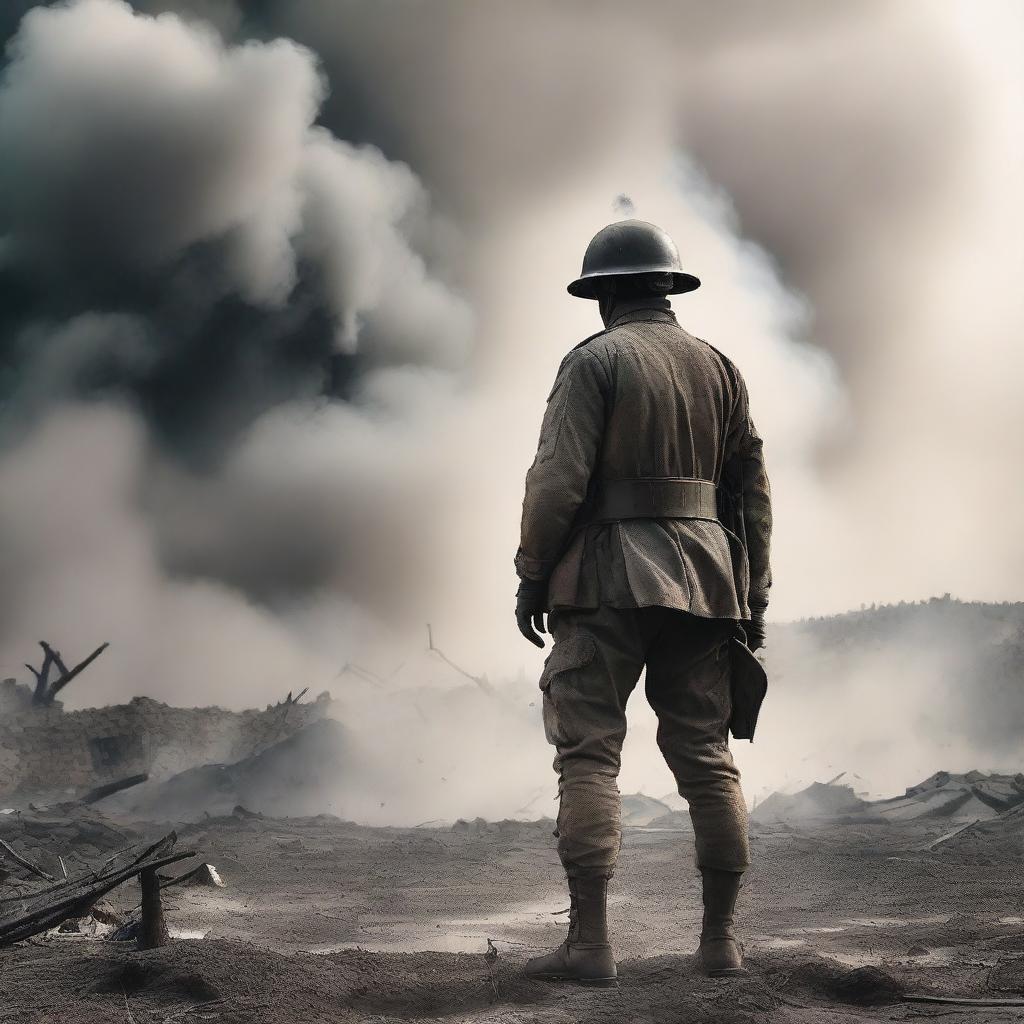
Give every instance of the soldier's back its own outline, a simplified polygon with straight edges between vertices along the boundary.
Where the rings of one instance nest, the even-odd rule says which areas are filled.
[[[628,322],[612,329],[590,343],[606,362],[613,385],[611,405],[597,475],[604,479],[696,477],[718,483],[724,459],[724,446],[737,393],[733,369],[717,351],[673,322],[657,321]]]
[[[680,327],[671,313],[639,313],[586,342],[589,355],[603,364],[609,382],[607,420],[592,478],[592,494],[614,481],[698,479],[718,484],[725,459],[725,448],[738,393],[738,374],[724,356]],[[575,535],[550,580],[550,599],[553,607],[669,607],[705,617],[738,619],[746,617],[747,559],[740,543],[718,521],[713,507],[705,517],[624,516],[616,521],[593,521]]]

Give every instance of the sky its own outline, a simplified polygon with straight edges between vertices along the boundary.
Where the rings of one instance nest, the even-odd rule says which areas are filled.
[[[776,523],[770,620],[780,621],[950,592],[963,599],[1021,600],[1024,571],[1021,416],[1022,133],[1021,7],[1011,2],[754,3],[454,2],[155,0],[74,0],[46,6],[14,1],[0,17],[6,42],[0,101],[0,672],[21,678],[40,638],[72,657],[112,644],[69,702],[102,703],[144,693],[175,703],[263,704],[299,687],[336,688],[348,662],[384,672],[421,656],[427,621],[439,645],[478,675],[533,677],[543,658],[518,637],[512,615],[522,478],[533,456],[545,396],[563,353],[600,327],[595,305],[566,295],[590,236],[627,209],[668,229],[703,288],[674,302],[682,325],[730,355],[746,377],[772,480]],[[446,678],[433,660],[421,681]]]

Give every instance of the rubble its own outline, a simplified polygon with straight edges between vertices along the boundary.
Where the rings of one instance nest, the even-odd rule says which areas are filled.
[[[119,809],[136,818],[158,821],[193,821],[205,814],[216,816],[234,814],[239,817],[268,816],[299,816],[317,813],[331,807],[332,793],[338,782],[353,770],[349,755],[350,739],[343,725],[332,719],[322,718],[256,754],[233,763],[206,764],[186,770],[162,782],[138,787],[127,795]]]
[[[199,765],[237,762],[282,741],[328,714],[332,703],[325,692],[315,702],[297,703],[298,698],[260,710],[233,711],[218,707],[178,708],[141,696],[129,703],[67,712],[58,703],[33,706],[31,689],[6,679],[0,688],[0,805],[23,806],[29,801],[51,803],[66,800],[132,775],[147,774],[158,781]]]
[[[114,823],[93,808],[80,805],[66,805],[62,807],[20,810],[0,818],[0,841],[52,879],[63,877],[62,858],[65,866],[74,870],[98,859],[105,858],[139,839],[138,833]],[[0,852],[0,865],[17,881],[27,882],[40,876]]]
[[[763,823],[783,821],[844,817],[864,812],[870,805],[855,794],[851,786],[825,783],[813,783],[808,787],[795,794],[773,793],[758,805],[751,816],[755,821]]]
[[[1007,859],[1017,862],[1024,854],[1024,801],[994,817],[969,823],[941,841],[940,851],[971,860],[989,861],[993,859]]]
[[[851,786],[828,783],[815,783],[794,794],[774,792],[753,810],[751,817],[758,822],[792,821],[817,818],[853,817],[896,822],[932,819],[963,823],[991,820],[1024,805],[1024,774],[987,773],[976,771],[959,774],[940,771],[917,785],[908,787],[903,795],[879,800],[864,800],[856,794]]]
[[[178,836],[172,831],[131,859],[135,846],[127,846],[102,863],[87,868],[73,877],[66,877],[51,884],[26,890],[23,886],[0,899],[0,947],[13,944],[58,927],[68,920],[85,918],[97,901],[130,878],[139,877],[142,890],[142,903],[139,948],[154,948],[167,942],[167,930],[163,918],[157,869],[195,855],[192,850],[174,851]],[[21,853],[17,860],[23,864],[28,860]]]
[[[872,809],[887,820],[911,820],[919,818],[941,818],[964,821],[985,820],[995,818],[1002,812],[1024,802],[1024,776],[975,771],[959,774],[939,771],[918,785],[908,788],[903,796],[873,802]]]

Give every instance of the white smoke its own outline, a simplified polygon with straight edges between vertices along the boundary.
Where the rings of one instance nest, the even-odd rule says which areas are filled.
[[[412,6],[399,17],[375,5],[267,4],[267,22],[322,52],[283,39],[227,45],[203,20],[230,34],[245,24],[241,6],[214,0],[144,5],[187,11],[148,17],[115,0],[80,0],[29,13],[14,41],[0,91],[0,270],[26,275],[55,297],[16,330],[14,421],[0,459],[0,561],[7,581],[0,635],[0,673],[16,675],[38,637],[83,653],[105,639],[113,646],[66,697],[81,705],[146,693],[176,703],[258,704],[305,685],[348,692],[336,673],[347,661],[391,666],[421,647],[425,622],[467,668],[496,677],[526,673],[522,701],[529,706],[541,657],[517,636],[511,614],[519,504],[549,383],[565,350],[600,327],[594,307],[564,294],[589,236],[624,209],[669,228],[703,287],[675,303],[682,324],[730,355],[746,374],[772,477],[777,525],[772,616],[777,619],[941,592],[992,599],[1019,596],[1024,546],[991,519],[1020,520],[1018,401],[1022,206],[1017,192],[1020,14],[1013,5],[864,5],[856,11],[781,4],[771,14],[649,2],[628,14],[611,4],[581,25],[579,5]],[[153,374],[180,353],[201,400],[189,392],[180,419],[218,452],[212,462],[179,458],[153,409]],[[329,321],[327,345],[356,359],[344,403],[311,399],[316,316]],[[235,375],[204,364],[211,311],[227,297],[265,318],[228,323]],[[648,715],[631,734],[623,788],[669,789],[650,737]],[[793,774],[786,747],[796,732],[779,719],[757,767],[763,780]],[[338,137],[375,138],[371,125],[411,164]],[[877,695],[872,661],[849,691]],[[111,398],[82,386],[97,377],[122,384]],[[851,696],[846,721],[873,724]]]

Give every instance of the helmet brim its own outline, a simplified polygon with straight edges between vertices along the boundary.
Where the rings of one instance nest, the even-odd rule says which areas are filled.
[[[631,276],[647,273],[664,273],[662,268],[652,268],[648,270],[612,270],[590,273],[574,280],[567,287],[567,291],[571,296],[587,299],[597,299],[597,286],[601,278]],[[701,282],[699,278],[691,274],[679,272],[672,272],[673,280],[673,287],[665,294],[681,294],[695,290],[701,286]]]

